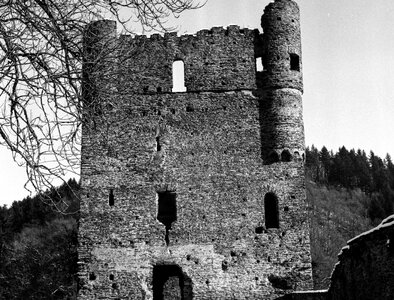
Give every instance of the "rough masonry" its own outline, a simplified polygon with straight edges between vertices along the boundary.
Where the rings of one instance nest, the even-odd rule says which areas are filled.
[[[96,21],[86,29],[83,75],[84,119],[83,123],[81,179],[83,188],[79,232],[79,272],[80,286],[78,299],[273,299],[294,291],[312,289],[312,280],[309,231],[304,178],[304,135],[302,113],[302,64],[299,7],[292,0],[277,0],[267,6],[261,19],[263,32],[233,26],[200,31],[193,35],[178,36],[174,33],[150,36],[116,36],[116,24],[111,21]],[[181,65],[184,89],[174,90],[175,64]]]
[[[285,300],[373,300],[377,299],[382,300],[392,300],[394,293],[394,215],[387,218],[378,226],[348,241],[346,246],[342,249],[338,256],[339,260],[335,266],[331,278],[330,286],[328,290],[295,292],[279,298]]]

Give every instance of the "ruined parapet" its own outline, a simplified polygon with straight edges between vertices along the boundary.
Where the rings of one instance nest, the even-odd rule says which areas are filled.
[[[263,90],[262,113],[262,136],[263,140],[262,151],[263,158],[267,164],[280,161],[302,160],[304,155],[304,133],[302,113],[302,95],[303,91],[301,49],[300,16],[298,5],[293,0],[277,0],[267,6],[262,17],[261,21],[264,32],[263,36],[264,46],[262,60],[264,68],[258,78],[258,86]]]
[[[122,88],[137,94],[144,94],[171,93],[173,84],[173,64],[177,61],[182,61],[184,65],[184,84],[187,92],[198,92],[244,90],[256,90],[254,50],[255,37],[259,30],[241,29],[237,26],[229,26],[228,28],[216,27],[199,31],[195,34],[178,36],[174,33],[168,33],[163,36],[156,34],[149,37],[143,36],[121,36],[120,41],[120,71],[124,80]]]

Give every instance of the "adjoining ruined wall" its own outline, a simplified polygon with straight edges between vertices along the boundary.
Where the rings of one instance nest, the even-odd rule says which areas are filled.
[[[370,300],[374,299],[385,300],[392,300],[394,296],[394,215],[385,220],[377,227],[349,241],[347,246],[343,248],[339,256],[339,261],[335,267],[332,274],[328,300]]]
[[[276,299],[277,300],[327,300],[327,290],[317,290],[315,291],[309,291],[295,292]]]
[[[149,38],[123,36],[117,39],[113,22],[103,21],[92,24],[87,31],[84,77],[85,112],[83,128],[81,177],[83,190],[79,233],[80,289],[78,299],[161,299],[161,297],[193,299],[272,299],[295,290],[312,288],[309,230],[305,197],[303,154],[304,148],[301,99],[302,89],[301,62],[291,71],[290,56],[296,44],[296,53],[301,54],[299,38],[299,12],[295,2],[288,0],[278,0],[269,6],[267,13],[275,12],[275,18],[282,11],[283,15],[277,28],[293,28],[279,33],[281,43],[266,41],[256,30],[240,29],[235,26],[202,31],[193,36],[155,35]],[[287,42],[283,35],[290,34],[288,51],[280,50],[280,68],[271,62],[263,72],[256,72],[255,58],[276,54],[274,49]],[[184,62],[186,93],[172,93],[172,63],[179,59]],[[280,86],[266,78],[285,77]],[[175,216],[176,220],[169,226],[161,223]],[[279,224],[268,229],[267,218]],[[273,152],[277,154],[277,159],[271,159]],[[294,80],[298,84],[283,84]],[[159,218],[160,210],[167,214]],[[170,205],[163,209],[163,201]]]
[[[331,278],[331,283],[328,290],[320,291],[309,291],[292,293],[276,299],[279,300],[373,300],[377,299],[382,300],[392,300],[394,296],[394,214],[384,220],[380,225],[358,236],[347,242],[347,246],[342,249],[339,255],[339,261],[335,266]]]

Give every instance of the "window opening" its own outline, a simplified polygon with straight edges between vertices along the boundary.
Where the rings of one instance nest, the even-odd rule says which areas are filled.
[[[264,71],[264,67],[262,57],[257,57],[256,60],[256,70],[257,72],[261,72]]]
[[[114,196],[113,189],[110,189],[109,196],[109,206],[114,206]]]
[[[186,91],[184,75],[184,62],[181,60],[177,60],[173,62],[172,70],[173,80],[173,85],[172,92],[184,92]]]
[[[264,200],[265,220],[265,225],[267,229],[270,228],[279,228],[279,215],[278,204],[278,200],[277,196],[273,193],[267,193],[265,196]]]
[[[156,150],[157,152],[161,151],[161,148],[160,137],[156,137]]]
[[[169,245],[169,231],[171,228],[172,223],[176,221],[177,219],[176,195],[176,193],[168,191],[164,191],[166,192],[159,192],[158,195],[158,212],[157,219],[164,225],[165,225],[166,230],[166,234],[165,239],[167,246]]]
[[[296,54],[290,54],[290,68],[291,70],[300,71],[300,60],[298,55]]]
[[[269,154],[268,159],[268,163],[274,163],[279,162],[280,159],[278,153],[276,151],[273,151]]]
[[[289,151],[288,150],[284,150],[281,154],[281,160],[284,162],[290,162],[292,159],[292,157]]]

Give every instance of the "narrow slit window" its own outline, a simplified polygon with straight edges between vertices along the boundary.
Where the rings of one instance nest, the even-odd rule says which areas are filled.
[[[290,69],[296,71],[300,71],[300,60],[298,55],[296,54],[290,54]]]
[[[272,228],[279,228],[279,217],[278,200],[277,196],[273,193],[267,193],[265,196],[264,200],[265,220],[265,225],[267,229]]]
[[[115,202],[113,189],[110,189],[109,196],[109,201],[108,199],[109,206],[114,206],[114,200]]]
[[[184,75],[184,62],[181,60],[177,60],[173,62],[172,70],[173,74],[173,85],[172,92],[184,92],[186,91]]]
[[[261,72],[264,71],[264,67],[262,57],[257,57],[256,60],[256,70],[257,72]]]
[[[156,137],[156,151],[159,152],[161,151],[161,148],[160,137]]]

